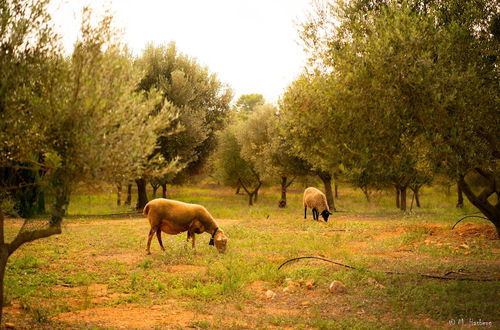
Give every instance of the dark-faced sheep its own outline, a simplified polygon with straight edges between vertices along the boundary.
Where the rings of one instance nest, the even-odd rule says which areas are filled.
[[[218,226],[215,221],[206,208],[200,205],[185,203],[173,200],[159,198],[148,202],[144,208],[143,215],[147,216],[151,227],[148,238],[146,251],[150,255],[150,246],[152,238],[156,232],[159,244],[162,250],[165,250],[162,243],[161,236],[161,232],[174,235],[187,231],[187,241],[192,238],[192,247],[195,248],[195,234],[200,234],[206,232],[212,235],[209,245],[214,245],[220,253],[226,252],[227,238],[222,230]]]
[[[304,210],[304,219],[306,219],[307,213],[307,208],[312,209],[313,217],[314,220],[319,220],[319,214],[321,214],[326,223],[328,221],[328,217],[332,214],[329,209],[326,197],[321,191],[313,187],[309,187],[305,189],[303,198]]]

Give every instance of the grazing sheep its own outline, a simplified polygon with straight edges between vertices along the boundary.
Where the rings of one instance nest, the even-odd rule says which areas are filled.
[[[332,214],[329,210],[328,204],[325,195],[319,190],[313,187],[309,187],[305,189],[303,198],[304,210],[304,219],[306,219],[307,211],[308,207],[312,209],[313,217],[314,220],[319,220],[319,214],[321,214],[326,223],[328,221],[328,217]]]
[[[168,199],[159,198],[153,200],[146,204],[143,211],[143,215],[147,216],[151,227],[148,238],[146,251],[150,255],[150,246],[153,235],[156,233],[158,241],[162,250],[165,250],[162,243],[161,236],[162,231],[168,234],[175,235],[187,231],[187,241],[192,238],[192,247],[195,248],[195,234],[200,234],[204,232],[210,233],[212,237],[209,244],[214,245],[221,254],[226,251],[227,238],[224,233],[217,225],[215,221],[208,211],[203,206],[195,204],[190,204]]]

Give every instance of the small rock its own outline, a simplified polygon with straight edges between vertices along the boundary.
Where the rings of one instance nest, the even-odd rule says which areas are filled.
[[[265,294],[266,298],[269,299],[274,299],[276,295],[276,293],[271,290],[267,290]]]
[[[14,323],[7,322],[4,324],[5,328],[12,329],[14,329],[16,327]]]
[[[459,248],[464,249],[469,249],[470,247],[466,244],[461,244],[459,247]]]
[[[293,284],[289,284],[288,286],[283,289],[283,292],[292,293],[296,291],[297,287],[297,286]]]
[[[385,286],[378,282],[376,279],[372,278],[368,278],[368,282],[378,288],[385,288]]]
[[[470,255],[472,252],[470,251],[466,251],[462,254],[466,255]]]
[[[313,289],[315,282],[315,280],[313,279],[308,279],[310,280],[306,280],[305,283],[305,287],[310,290]]]
[[[335,280],[330,285],[328,290],[332,293],[343,293],[347,291],[347,289],[345,285],[342,282]]]

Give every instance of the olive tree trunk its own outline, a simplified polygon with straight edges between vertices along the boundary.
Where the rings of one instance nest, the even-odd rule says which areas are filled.
[[[327,200],[328,205],[331,211],[336,211],[334,200],[334,198],[332,188],[332,176],[327,172],[319,172],[318,175],[322,181],[324,185],[326,198]]]
[[[0,208],[0,326],[2,323],[4,296],[4,280],[6,265],[9,258],[22,244],[61,233],[61,223],[69,204],[70,188],[62,186],[55,189],[55,202],[52,215],[46,228],[30,230],[28,229],[24,230],[25,222],[14,239],[9,243],[5,243],[4,230],[4,215],[2,210]]]
[[[281,179],[281,198],[278,205],[280,209],[281,208],[285,208],[287,204],[287,188],[292,184],[295,179],[296,178],[292,178],[289,182],[287,176],[282,176]]]
[[[131,205],[132,193],[132,185],[130,182],[127,186],[127,195],[126,199],[124,203],[126,205]]]
[[[146,188],[146,181],[144,178],[140,178],[135,180],[137,187],[138,198],[136,206],[136,210],[142,211],[145,206],[148,202],[148,200]]]
[[[258,184],[256,187],[253,191],[249,191],[250,187],[246,188],[248,187],[243,183],[241,179],[239,179],[240,184],[247,194],[249,198],[249,205],[252,206],[254,202],[257,202],[258,191],[262,185],[262,183],[259,179]]]
[[[406,211],[407,209],[407,187],[405,186],[400,188],[400,208],[402,211]]]
[[[167,185],[166,183],[162,183],[161,185],[162,189],[162,198],[167,198]]]
[[[459,183],[457,183],[457,201],[456,208],[463,208],[464,204],[463,193],[461,187]]]
[[[495,226],[498,235],[500,238],[500,204],[499,193],[494,174],[480,169],[475,169],[475,171],[485,179],[488,184],[487,186],[483,187],[479,194],[474,193],[462,174],[458,181],[458,184],[465,195],[473,205],[479,209]],[[495,205],[491,204],[487,199],[493,194],[497,194],[497,199]]]
[[[117,206],[120,206],[121,204],[122,187],[122,184],[121,183],[117,183],[116,185],[117,189]]]

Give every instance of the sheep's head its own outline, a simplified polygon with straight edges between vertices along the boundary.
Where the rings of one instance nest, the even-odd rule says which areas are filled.
[[[324,222],[328,222],[328,219],[329,215],[333,214],[327,210],[324,210],[321,214],[323,218],[326,221]]]
[[[214,236],[214,240],[215,246],[220,254],[225,252],[228,239],[227,237],[221,229],[218,229]]]

